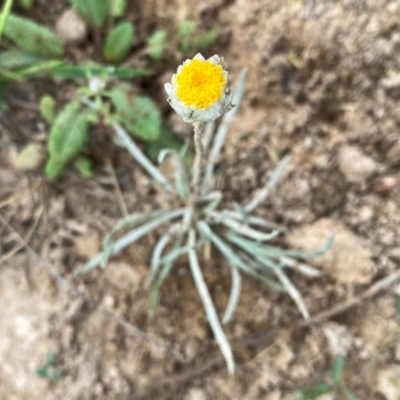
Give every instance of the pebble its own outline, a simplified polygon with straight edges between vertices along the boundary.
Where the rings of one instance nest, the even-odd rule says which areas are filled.
[[[340,169],[346,178],[350,182],[362,182],[365,180],[377,170],[378,166],[373,159],[363,154],[357,147],[349,146],[342,146],[339,152],[339,165]]]
[[[78,43],[84,41],[86,37],[87,33],[87,27],[85,22],[80,15],[73,10],[69,9],[64,12],[61,16],[56,23],[56,31],[58,35],[62,38],[68,43]]]
[[[396,365],[391,365],[380,371],[378,374],[377,390],[383,395],[386,400],[398,400],[400,397],[400,366]]]

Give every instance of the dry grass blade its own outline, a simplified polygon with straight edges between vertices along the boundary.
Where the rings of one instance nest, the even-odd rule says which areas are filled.
[[[10,258],[29,243],[29,242],[37,227],[42,216],[44,210],[44,206],[40,205],[36,211],[34,216],[34,220],[31,226],[23,239],[19,241],[19,243],[15,246],[8,252],[1,257],[0,258],[0,265],[4,262]]]

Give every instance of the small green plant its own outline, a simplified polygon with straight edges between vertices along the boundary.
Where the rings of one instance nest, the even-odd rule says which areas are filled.
[[[169,46],[168,41],[168,33],[166,30],[158,29],[148,38],[148,54],[152,59],[159,60],[163,58],[165,50]]]
[[[309,400],[316,399],[329,393],[333,393],[335,395],[335,399],[352,400],[356,400],[356,398],[344,384],[342,380],[343,372],[345,365],[345,359],[343,355],[338,355],[335,360],[332,368],[330,372],[329,380],[322,382],[318,382],[308,386],[300,388],[298,391],[298,400]]]
[[[235,95],[231,98],[227,73],[223,68],[222,61],[216,54],[207,61],[200,54],[180,68],[174,80],[165,86],[171,105],[184,121],[193,124],[195,152],[191,177],[185,165],[186,147],[180,150],[166,149],[159,154],[159,162],[163,161],[167,156],[174,157],[177,166],[173,186],[141,151],[121,125],[114,120],[111,124],[119,140],[154,180],[179,199],[182,207],[169,210],[159,210],[131,214],[117,223],[105,238],[102,252],[75,271],[76,277],[99,267],[105,268],[110,258],[152,231],[165,224],[170,223],[155,245],[152,253],[147,283],[152,285],[150,315],[155,315],[159,303],[161,288],[173,269],[174,263],[182,254],[188,256],[190,269],[212,330],[226,362],[229,373],[233,373],[235,366],[232,350],[223,330],[216,310],[202,274],[197,253],[206,243],[211,243],[228,262],[231,273],[231,291],[222,321],[224,325],[231,320],[239,301],[241,286],[241,273],[246,274],[277,290],[288,292],[305,319],[310,317],[307,307],[299,291],[291,281],[285,270],[290,267],[310,277],[320,276],[320,272],[299,260],[323,255],[331,247],[333,236],[328,240],[325,248],[311,253],[287,250],[266,244],[285,232],[285,228],[252,214],[267,197],[277,182],[289,160],[289,155],[283,158],[263,188],[245,205],[233,204],[233,209],[219,207],[224,194],[215,189],[214,170],[227,134],[243,95],[247,71],[242,72]],[[212,121],[225,113],[215,135]],[[192,84],[190,78],[195,72],[196,84]],[[207,156],[206,150],[212,138],[212,146]],[[182,92],[178,98],[178,79]],[[118,238],[119,234],[127,230],[126,234]]]
[[[12,41],[21,49],[27,52],[48,57],[57,57],[63,55],[64,51],[64,41],[58,36],[47,28],[37,24],[34,22],[13,14],[9,15],[5,26],[4,35]]]
[[[121,122],[132,135],[146,141],[153,141],[158,138],[161,127],[161,116],[156,104],[147,96],[137,95],[130,84],[117,82],[110,90],[106,90],[107,81],[97,76],[89,78],[89,86],[81,88],[78,92],[78,96],[65,105],[59,113],[54,118],[54,103],[49,96],[42,97],[40,109],[43,117],[51,126],[48,142],[49,159],[45,167],[46,174],[51,180],[60,176],[71,161],[76,161],[75,165],[80,173],[87,178],[92,176],[90,161],[85,158],[78,158],[88,142],[90,126],[100,123],[105,123],[109,125],[117,121]]]
[[[49,158],[45,170],[48,177],[52,179],[59,177],[69,163],[74,162],[77,169],[85,177],[92,176],[90,161],[81,155],[89,139],[89,128],[99,123],[109,123],[113,120],[121,122],[131,134],[145,141],[153,141],[158,138],[161,127],[161,119],[160,112],[150,98],[139,94],[132,84],[119,80],[151,75],[151,71],[139,68],[110,66],[92,62],[79,65],[71,65],[64,61],[64,42],[51,30],[32,21],[10,13],[12,1],[8,1],[3,9],[0,19],[0,36],[4,29],[4,36],[18,47],[0,52],[0,85],[3,89],[8,81],[19,80],[35,75],[46,73],[57,79],[89,79],[89,86],[78,89],[78,95],[71,100],[57,113],[57,101],[49,96],[42,96],[39,106],[42,117],[50,126],[48,145]],[[106,37],[103,51],[104,61],[108,63],[119,64],[128,54],[134,41],[135,27],[130,21],[122,21],[110,29]],[[71,0],[71,5],[85,17],[96,31],[104,25],[107,19],[120,16],[127,6],[127,2],[123,0],[116,1],[102,0],[91,1]],[[110,90],[106,90],[106,80],[112,84]]]
[[[177,34],[178,40],[180,44],[181,51],[186,54],[196,49],[201,50],[205,49],[213,45],[217,40],[219,35],[217,30],[213,29],[204,33],[199,32],[199,25],[197,21],[192,21],[182,21],[179,26]]]
[[[148,48],[147,52],[150,57],[156,60],[162,59],[168,49],[178,47],[184,55],[197,50],[203,50],[208,48],[215,44],[219,36],[218,30],[214,29],[204,32],[199,29],[199,22],[187,20],[180,23],[176,32],[169,33],[168,31],[161,29],[156,29],[147,41]]]
[[[36,367],[35,373],[38,377],[48,379],[52,381],[57,381],[63,379],[64,375],[60,369],[56,368],[57,363],[56,361],[56,357],[54,353],[48,353],[46,357],[46,359],[45,363],[41,366],[37,368]]]
[[[86,114],[84,105],[78,100],[74,100],[66,105],[58,115],[51,129],[48,142],[48,148],[50,156],[46,166],[46,174],[49,178],[53,179],[59,176],[63,171],[68,163],[77,157],[82,150],[89,139],[88,132],[89,122]]]

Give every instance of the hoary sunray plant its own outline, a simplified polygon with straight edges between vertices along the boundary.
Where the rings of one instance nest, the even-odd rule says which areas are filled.
[[[253,214],[256,209],[267,197],[291,158],[287,155],[282,159],[263,188],[245,205],[233,204],[232,208],[220,208],[223,193],[215,189],[214,169],[230,126],[235,116],[243,94],[247,71],[243,70],[238,80],[234,97],[231,96],[228,75],[221,58],[216,55],[206,60],[199,54],[191,60],[185,61],[172,78],[172,82],[165,85],[171,105],[183,120],[194,125],[194,141],[196,153],[191,176],[187,174],[183,159],[184,152],[175,152],[167,149],[160,153],[160,162],[168,155],[175,157],[178,165],[174,187],[146,158],[140,150],[118,123],[112,123],[117,135],[132,155],[147,171],[154,180],[181,198],[184,204],[182,208],[132,214],[118,222],[109,233],[104,242],[103,252],[75,271],[75,275],[82,275],[97,267],[106,267],[109,258],[160,226],[169,224],[154,247],[150,263],[148,282],[153,284],[151,298],[153,315],[158,305],[161,287],[173,268],[174,262],[180,256],[187,255],[191,272],[211,327],[225,360],[229,373],[233,373],[235,366],[232,350],[223,330],[200,267],[197,251],[210,242],[227,261],[231,272],[231,292],[221,323],[226,324],[232,317],[238,304],[241,288],[241,275],[246,274],[280,291],[285,291],[291,296],[304,318],[309,318],[309,313],[300,293],[290,279],[286,271],[289,267],[311,277],[319,276],[321,272],[298,260],[319,256],[326,252],[331,245],[333,238],[329,239],[324,249],[310,253],[287,250],[272,246],[268,243],[284,232],[284,228]],[[213,137],[213,121],[222,115],[223,119]],[[116,241],[115,237],[121,230],[133,229]],[[212,140],[211,149],[207,150]]]

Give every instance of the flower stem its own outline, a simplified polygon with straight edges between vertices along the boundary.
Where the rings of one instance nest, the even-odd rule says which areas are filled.
[[[193,164],[192,179],[192,194],[196,199],[200,193],[201,187],[201,179],[203,174],[205,162],[205,152],[203,144],[204,129],[205,123],[203,122],[197,122],[193,124],[194,130],[195,152],[195,159]]]

